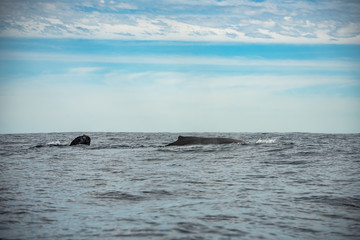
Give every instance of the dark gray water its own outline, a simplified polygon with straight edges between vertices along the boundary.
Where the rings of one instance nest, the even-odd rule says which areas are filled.
[[[317,134],[295,133],[278,134],[240,133],[196,134],[200,136],[230,137],[245,140],[247,145],[236,144],[175,147],[162,147],[166,144],[176,140],[179,134],[161,133],[88,133],[93,140],[90,146],[68,146],[71,140],[82,133],[53,133],[43,134],[0,135],[0,238],[5,239],[360,239],[360,134]]]

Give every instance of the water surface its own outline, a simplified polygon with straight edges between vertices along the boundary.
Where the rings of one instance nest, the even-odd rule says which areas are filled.
[[[68,146],[71,140],[82,133],[50,133],[39,134],[0,135],[0,238],[5,239],[360,239],[360,134],[256,133],[223,133],[181,134],[188,135],[227,137],[245,140],[247,145],[236,144],[171,147],[163,146],[176,140],[179,134],[169,133],[88,133],[92,139],[91,145]]]

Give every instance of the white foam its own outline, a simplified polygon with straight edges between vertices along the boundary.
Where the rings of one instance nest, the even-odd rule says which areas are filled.
[[[45,144],[48,146],[58,146],[62,145],[60,141],[58,140],[54,141],[52,141]]]
[[[266,143],[267,144],[275,143],[276,141],[276,139],[260,139],[256,141],[256,144]]]

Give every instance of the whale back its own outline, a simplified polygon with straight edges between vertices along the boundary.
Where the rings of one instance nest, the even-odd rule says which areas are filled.
[[[77,145],[79,144],[90,145],[91,140],[90,137],[84,134],[84,135],[76,137],[70,144],[70,146]]]
[[[177,140],[177,141],[174,142],[167,145],[165,146],[175,146],[194,145],[198,145],[217,144],[223,144],[238,143],[242,144],[246,143],[244,141],[228,138],[211,138],[197,137],[189,136],[183,137],[185,136],[179,136]]]

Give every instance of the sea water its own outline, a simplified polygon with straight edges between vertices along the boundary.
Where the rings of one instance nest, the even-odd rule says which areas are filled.
[[[47,134],[28,134],[0,135],[0,239],[7,239],[360,239],[360,134],[261,133],[87,133],[91,138],[91,145],[68,146],[72,139],[84,133],[51,133]],[[177,140],[178,135],[193,135],[205,137],[228,137],[244,140],[248,144],[206,145],[163,147],[169,143]]]

